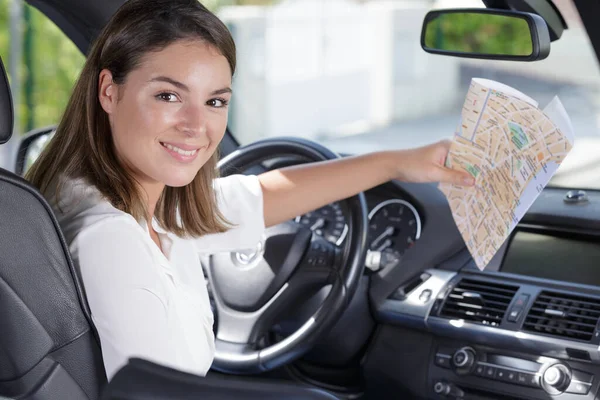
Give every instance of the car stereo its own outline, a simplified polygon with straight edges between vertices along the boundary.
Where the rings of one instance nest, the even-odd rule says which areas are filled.
[[[554,396],[565,393],[580,396],[589,394],[595,376],[587,372],[574,368],[566,362],[546,357],[531,358],[503,355],[493,351],[488,351],[469,346],[456,347],[440,347],[435,354],[434,363],[440,369],[436,371],[447,370],[451,373],[445,375],[434,372],[432,391],[438,395],[447,396],[455,392],[454,396],[448,397],[461,398],[460,392],[468,390],[468,385],[453,384],[452,382],[471,382],[493,387],[495,382],[508,384],[515,388],[516,393],[528,388]],[[478,381],[470,381],[471,376]]]

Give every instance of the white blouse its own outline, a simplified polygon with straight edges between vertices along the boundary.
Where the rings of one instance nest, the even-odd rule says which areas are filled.
[[[252,248],[260,241],[264,232],[263,200],[260,184],[256,176],[235,175],[215,180],[215,187],[221,212],[235,227],[224,233],[207,235],[196,239],[184,239],[163,230],[153,220],[153,227],[159,236],[163,253],[151,238],[147,224],[137,222],[132,216],[117,209],[104,199],[98,190],[81,180],[70,180],[61,192],[58,207],[53,202],[54,195],[48,196],[67,241],[74,263],[81,277],[93,320],[100,337],[105,370],[109,380],[132,357],[138,357],[194,374],[205,375],[210,368],[214,355],[213,317],[200,258],[209,254]]]

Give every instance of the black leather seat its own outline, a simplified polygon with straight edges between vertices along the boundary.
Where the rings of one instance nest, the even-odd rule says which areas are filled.
[[[106,380],[103,367],[99,343],[92,325],[89,310],[80,287],[63,237],[49,205],[36,189],[13,173],[0,169],[0,397],[47,400],[45,399],[97,399]],[[4,67],[0,59],[0,144],[6,143],[10,139],[13,127],[13,110],[9,87]]]
[[[336,400],[336,397],[321,390],[289,383],[276,383],[253,378],[243,378],[234,376],[210,377],[203,378],[171,369],[138,359],[131,359],[129,363],[116,374],[102,396],[102,400],[157,400],[161,399],[178,400],[281,400]]]

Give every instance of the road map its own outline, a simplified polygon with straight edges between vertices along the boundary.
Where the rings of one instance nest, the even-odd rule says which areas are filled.
[[[555,97],[542,112],[538,107],[537,102],[514,89],[495,81],[474,78],[471,82],[462,113],[446,163],[448,167],[467,171],[477,179],[473,187],[465,187],[449,184],[440,184],[439,188],[447,198],[457,226],[479,269],[484,269],[545,186],[571,149],[574,143],[573,129],[570,120],[559,99]]]

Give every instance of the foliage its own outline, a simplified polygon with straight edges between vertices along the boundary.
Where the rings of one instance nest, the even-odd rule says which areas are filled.
[[[485,54],[520,55],[530,55],[532,51],[531,35],[527,21],[519,18],[511,18],[499,15],[481,14],[452,13],[442,15],[430,22],[427,27],[425,41],[428,47],[461,52]]]
[[[20,63],[19,75],[20,81],[20,89],[19,104],[15,106],[18,111],[19,126],[24,130],[57,123],[65,107],[71,92],[72,87],[83,65],[84,57],[72,42],[66,38],[63,32],[35,8],[25,5],[30,15],[31,43],[29,57],[25,47],[21,49],[23,57]],[[9,23],[8,18],[2,18],[0,22],[0,54],[7,65],[10,53]],[[9,0],[0,0],[0,15],[9,15]],[[25,36],[27,26],[23,22],[21,33]],[[27,108],[27,101],[34,106]],[[15,78],[10,76],[11,82]]]

